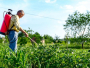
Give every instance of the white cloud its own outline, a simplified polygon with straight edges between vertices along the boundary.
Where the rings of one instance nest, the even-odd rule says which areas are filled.
[[[69,5],[65,5],[65,8],[68,9],[73,9],[73,6]]]
[[[68,14],[70,14],[76,11],[76,10],[82,13],[86,13],[88,9],[89,12],[90,10],[90,0],[86,0],[84,1],[80,1],[78,2],[74,5],[75,4],[71,5],[70,4],[68,5],[61,6],[60,4],[60,9],[65,10],[63,11],[68,12]]]
[[[65,6],[60,6],[61,9],[67,9],[67,10],[75,8],[71,5],[63,5]]]
[[[45,0],[46,3],[55,3],[57,1],[55,0]]]
[[[86,4],[90,1],[87,0],[85,1],[79,2],[78,4],[82,5],[80,4],[84,5],[82,4]]]
[[[90,11],[89,7],[90,5],[90,0],[88,0],[80,2],[76,5],[75,10],[77,10],[82,13],[86,12],[88,9]]]
[[[74,6],[70,5],[63,5],[65,6],[60,6],[60,9],[65,10],[65,12],[71,13],[74,12]]]

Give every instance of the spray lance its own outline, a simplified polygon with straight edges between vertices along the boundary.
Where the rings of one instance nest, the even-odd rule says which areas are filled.
[[[37,45],[37,43],[29,37],[28,38],[32,41]]]

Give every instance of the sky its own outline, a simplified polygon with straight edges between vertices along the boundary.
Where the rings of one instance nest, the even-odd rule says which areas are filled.
[[[42,36],[46,34],[47,34],[53,37],[54,39],[56,35],[57,36],[60,38],[64,38],[66,33],[64,29],[64,26],[62,26],[66,24],[65,20],[67,20],[69,14],[73,14],[76,11],[78,11],[82,13],[87,13],[85,12],[90,11],[90,0],[0,0],[0,25],[2,25],[3,17],[3,12],[9,10],[7,9],[11,9],[13,10],[12,14],[16,14],[18,10],[24,10],[25,14],[25,16],[24,17],[20,19],[20,25],[22,28],[27,30],[29,28],[31,29],[35,32],[37,32]]]

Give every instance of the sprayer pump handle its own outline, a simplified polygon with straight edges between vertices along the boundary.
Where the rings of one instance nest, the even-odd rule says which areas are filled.
[[[12,9],[7,9],[10,11],[12,11]]]

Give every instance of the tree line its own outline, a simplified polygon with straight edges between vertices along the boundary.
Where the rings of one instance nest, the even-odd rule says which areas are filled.
[[[64,27],[66,34],[66,38],[72,38],[72,42],[74,39],[74,42],[77,42],[82,44],[82,49],[83,47],[85,42],[86,42],[90,41],[89,39],[90,37],[90,13],[88,10],[87,13],[81,13],[77,11],[76,10],[73,14],[69,14],[68,19],[67,17],[66,24],[65,23]],[[76,39],[76,40],[75,41],[75,39]]]
[[[46,34],[43,36],[41,36],[38,32],[34,32],[32,29],[28,28],[28,30],[24,30],[29,34],[29,36],[32,40],[29,39],[25,37],[25,35],[21,32],[19,32],[18,37],[19,41],[18,39],[18,44],[19,42],[22,46],[22,44],[26,44],[26,43],[31,41],[32,45],[33,44],[33,40],[32,42],[33,39],[36,43],[40,44],[42,40],[45,40],[46,45],[48,43],[60,43],[61,41],[61,39],[59,39],[59,36],[55,36],[55,39],[51,36],[47,34]]]

